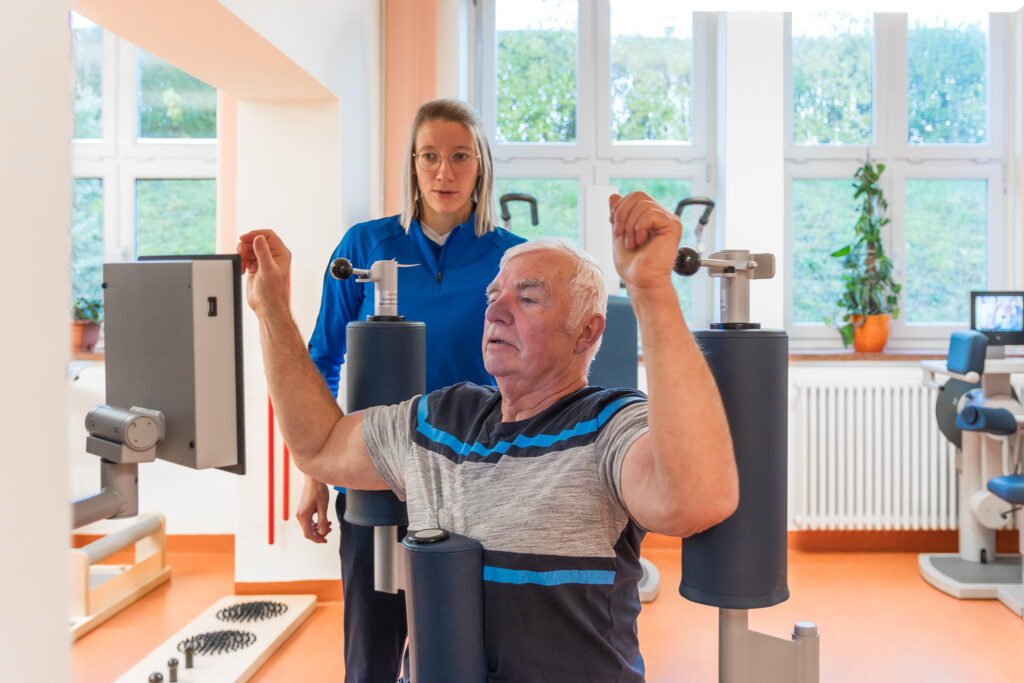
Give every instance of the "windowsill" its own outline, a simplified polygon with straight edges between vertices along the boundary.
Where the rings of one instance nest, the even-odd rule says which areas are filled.
[[[81,361],[105,361],[105,355],[103,351],[84,352],[80,351],[72,352],[72,360]]]
[[[924,360],[944,360],[947,356],[947,349],[894,349],[871,353],[853,351],[852,349],[798,349],[790,352],[789,357],[789,362],[813,362],[817,361],[826,362],[845,361],[898,362],[912,362]],[[1024,356],[1024,351],[1016,349],[1006,351],[1007,357],[1019,357]]]

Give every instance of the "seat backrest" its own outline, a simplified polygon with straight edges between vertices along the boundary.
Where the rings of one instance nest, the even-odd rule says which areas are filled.
[[[970,372],[984,373],[984,369],[987,346],[987,338],[983,333],[973,330],[961,330],[955,332],[951,335],[947,359],[947,369],[953,372],[964,375]]]
[[[637,321],[628,297],[611,294],[608,299],[608,308],[606,318],[606,324],[601,346],[591,365],[588,377],[588,384],[607,388],[629,388],[634,389],[638,387],[638,369],[637,365],[638,353]]]

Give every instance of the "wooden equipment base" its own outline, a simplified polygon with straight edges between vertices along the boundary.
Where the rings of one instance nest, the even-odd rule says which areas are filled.
[[[315,595],[237,595],[221,598],[184,628],[180,630],[117,680],[124,683],[138,683],[146,680],[154,672],[162,672],[165,681],[169,680],[167,662],[172,657],[178,659],[177,679],[179,683],[241,683],[250,679],[258,670],[314,610],[316,603]],[[229,653],[194,656],[194,668],[185,669],[185,655],[177,649],[178,643],[198,634],[222,630],[239,630],[254,633],[257,638],[252,645]],[[221,621],[216,616],[218,611],[235,604],[255,601],[271,601],[287,604],[287,611],[277,617],[258,621],[239,622]]]

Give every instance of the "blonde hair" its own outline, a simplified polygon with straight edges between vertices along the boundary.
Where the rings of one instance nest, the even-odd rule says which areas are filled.
[[[527,253],[540,251],[557,252],[567,255],[573,260],[575,267],[568,289],[572,302],[566,323],[567,330],[576,333],[584,320],[595,314],[607,318],[607,305],[608,297],[601,267],[593,256],[561,237],[539,237],[516,245],[506,250],[500,261],[499,267],[503,268],[510,259]],[[601,337],[589,350],[588,367],[601,345]]]
[[[400,223],[407,233],[413,220],[421,220],[422,208],[419,197],[413,162],[416,135],[423,124],[434,121],[454,122],[463,125],[472,135],[479,157],[480,169],[473,192],[473,197],[476,204],[474,228],[476,236],[481,236],[494,229],[497,215],[494,204],[493,171],[492,156],[482,122],[474,110],[462,100],[446,98],[428,101],[420,107],[411,127],[408,146],[403,165],[403,197]]]

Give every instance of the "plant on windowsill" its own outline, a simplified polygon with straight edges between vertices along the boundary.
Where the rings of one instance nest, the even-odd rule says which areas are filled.
[[[873,165],[868,158],[855,173],[854,198],[861,201],[859,216],[855,224],[853,241],[832,253],[832,257],[842,260],[844,289],[841,298],[836,302],[837,313],[825,318],[825,322],[838,328],[846,348],[852,343],[856,351],[877,352],[883,349],[889,337],[890,318],[898,317],[900,285],[893,280],[893,262],[883,251],[882,228],[891,221],[886,216],[888,205],[879,182],[885,168],[884,164]]]
[[[72,338],[71,344],[72,352],[93,352],[98,341],[102,316],[102,299],[79,297],[75,300],[73,309]]]

